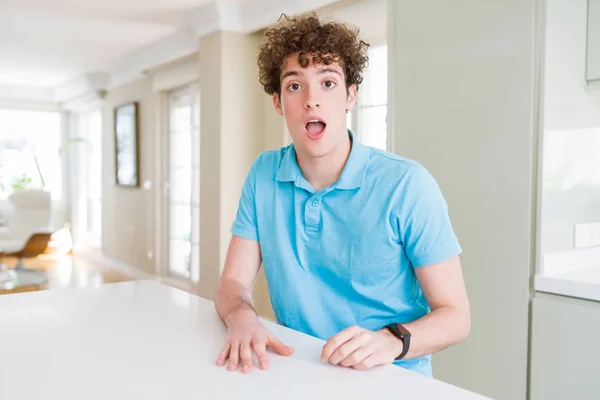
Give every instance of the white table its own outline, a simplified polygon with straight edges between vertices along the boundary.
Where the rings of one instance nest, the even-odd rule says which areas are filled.
[[[485,398],[467,391],[392,365],[364,371],[358,371],[320,363],[319,358],[323,341],[265,321],[269,329],[282,340],[296,349],[294,355],[285,357],[270,353],[270,368],[264,371],[254,368],[250,374],[229,371],[214,364],[226,332],[211,302],[153,281],[138,281],[103,285],[97,288],[55,290],[0,296],[0,399],[59,399],[63,400],[126,399],[162,400],[167,399],[350,399],[393,398],[416,399],[473,400]]]

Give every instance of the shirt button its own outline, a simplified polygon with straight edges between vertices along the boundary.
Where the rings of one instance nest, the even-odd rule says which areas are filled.
[[[315,207],[319,205],[319,201],[315,199],[315,200],[312,201],[312,205]]]

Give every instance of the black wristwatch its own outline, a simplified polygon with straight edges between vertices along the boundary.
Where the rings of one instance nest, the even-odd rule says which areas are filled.
[[[410,339],[411,335],[409,331],[405,327],[400,324],[393,323],[385,327],[389,330],[399,339],[403,342],[403,349],[400,355],[395,358],[395,360],[401,360],[408,353],[410,345]]]

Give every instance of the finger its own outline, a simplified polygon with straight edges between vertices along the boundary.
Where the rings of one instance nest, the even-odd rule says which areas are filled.
[[[268,358],[266,348],[266,344],[263,342],[254,342],[253,345],[253,349],[256,355],[258,360],[259,366],[262,369],[267,369],[268,367]]]
[[[374,354],[370,355],[360,362],[352,366],[353,369],[360,370],[364,370],[369,369],[377,365],[376,360],[376,358]]]
[[[329,359],[329,362],[334,365],[336,365],[350,356],[356,351],[364,346],[365,344],[363,340],[361,340],[361,336],[355,336],[355,337],[338,347],[332,354]]]
[[[225,365],[224,364],[228,357],[230,351],[231,345],[227,342],[225,345],[219,354],[218,353],[216,364],[219,366]]]
[[[321,358],[321,362],[328,361],[333,353],[342,345],[352,339],[356,335],[360,332],[360,328],[354,326],[344,330],[333,336],[327,341],[322,350]]]
[[[252,368],[252,353],[251,349],[250,344],[249,342],[243,342],[240,347],[240,355],[242,368],[242,372],[245,373],[250,372]]]
[[[357,349],[349,355],[344,359],[340,361],[340,365],[344,367],[351,367],[359,364],[369,357],[373,353],[372,349],[368,346],[362,346]]]
[[[272,336],[269,339],[268,346],[274,350],[276,352],[281,355],[288,356],[294,353],[294,348],[290,346],[288,346],[284,344],[278,339]]]
[[[237,369],[239,360],[239,350],[240,346],[239,342],[235,342],[233,343],[232,343],[229,355],[229,359],[228,370],[232,371]]]

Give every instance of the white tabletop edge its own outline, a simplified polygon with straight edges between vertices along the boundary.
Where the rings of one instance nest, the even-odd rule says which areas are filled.
[[[28,400],[41,397],[69,399],[125,399],[143,397],[147,400],[174,398],[192,398],[191,394],[203,390],[215,398],[238,398],[242,395],[267,399],[284,397],[290,399],[309,397],[313,400],[342,396],[348,398],[393,397],[397,392],[410,398],[433,399],[482,399],[486,397],[396,366],[378,367],[368,371],[359,371],[322,364],[318,359],[323,341],[262,319],[266,326],[283,341],[297,349],[291,357],[270,354],[271,366],[267,371],[256,370],[246,375],[215,366],[214,362],[226,332],[210,301],[153,280],[144,280],[107,284],[95,288],[50,290],[0,296],[0,353],[7,362],[0,363],[0,379],[12,385],[2,385],[3,397]]]

